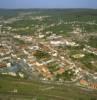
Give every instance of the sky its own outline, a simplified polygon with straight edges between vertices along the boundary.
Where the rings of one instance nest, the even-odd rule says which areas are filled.
[[[20,8],[97,8],[97,0],[0,0],[0,8],[7,8],[12,9],[15,8],[13,9]]]

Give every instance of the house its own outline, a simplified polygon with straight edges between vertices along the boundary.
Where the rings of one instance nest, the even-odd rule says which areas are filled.
[[[82,79],[80,81],[81,86],[82,85],[88,86],[88,82],[86,80]]]
[[[56,72],[59,74],[65,73],[63,72],[65,71],[64,67],[60,67],[58,71]]]
[[[51,42],[50,40],[50,44],[54,46],[57,46],[64,45],[64,42],[60,40],[54,41],[56,40],[52,40]]]
[[[91,83],[90,82],[89,87],[93,89],[97,89],[97,83]]]
[[[46,51],[50,51],[50,49],[47,45],[43,43],[40,43],[38,44],[40,48]]]
[[[0,68],[7,67],[7,65],[5,63],[1,63],[0,61]]]

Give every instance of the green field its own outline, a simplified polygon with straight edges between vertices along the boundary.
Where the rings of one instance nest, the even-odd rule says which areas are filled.
[[[76,87],[75,85],[67,84],[63,84],[59,85],[54,83],[45,83],[38,81],[34,81],[36,80],[31,81],[23,80],[10,77],[6,77],[2,79],[0,79],[0,100],[97,100],[96,97],[97,99],[97,91],[90,91],[86,89],[82,89],[81,87]],[[16,92],[14,91],[17,90]]]

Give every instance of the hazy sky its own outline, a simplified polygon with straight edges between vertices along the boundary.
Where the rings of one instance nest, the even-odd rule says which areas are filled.
[[[0,0],[0,8],[97,8],[97,0]]]

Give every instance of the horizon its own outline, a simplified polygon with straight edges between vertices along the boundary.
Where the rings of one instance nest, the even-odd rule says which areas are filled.
[[[36,7],[38,8],[0,8],[1,9],[97,9],[97,8],[40,8]]]
[[[88,9],[93,10],[97,10],[97,8],[0,8],[0,10],[77,10],[75,9],[84,10],[90,10]]]
[[[97,0],[59,0],[61,1],[57,0],[20,0],[22,1],[18,0],[0,0],[0,9],[77,9],[75,8],[79,9],[77,8],[82,9],[97,9]]]

